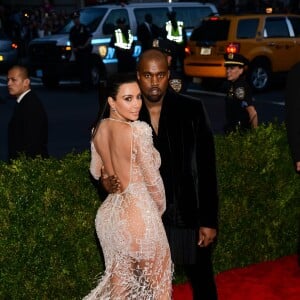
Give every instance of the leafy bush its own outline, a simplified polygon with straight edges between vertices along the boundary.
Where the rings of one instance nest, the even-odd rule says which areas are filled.
[[[95,287],[97,278],[104,268],[102,259],[94,228],[94,219],[100,203],[98,194],[89,177],[89,151],[78,154],[70,154],[60,160],[51,158],[46,160],[40,159],[31,160],[22,158],[10,164],[0,163],[0,299],[80,299]],[[229,136],[216,136],[217,163],[220,193],[220,223],[219,234],[214,253],[214,264],[216,273],[232,268],[296,253],[299,221],[299,198],[300,182],[292,167],[284,126],[271,124],[267,126],[262,125],[256,130],[245,135],[233,134]],[[184,280],[179,273],[176,282]]]
[[[99,203],[98,196],[89,179],[88,171],[89,153],[84,153],[80,155],[70,155],[60,161],[55,159],[17,160],[12,165],[0,164],[0,193],[1,197],[0,208],[0,225],[1,229],[0,238],[0,299],[78,299],[93,285],[94,277],[103,267],[95,241],[94,226],[94,219]]]
[[[217,245],[214,253],[215,271],[218,272],[235,267],[240,267],[253,263],[272,259],[297,252],[297,240],[299,236],[299,209],[300,187],[299,176],[294,172],[287,141],[284,125],[270,124],[268,125],[261,125],[258,129],[242,135],[235,133],[226,137],[216,136],[217,161],[220,198],[220,227]]]

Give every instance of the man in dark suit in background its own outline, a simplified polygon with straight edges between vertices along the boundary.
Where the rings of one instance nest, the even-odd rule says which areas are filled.
[[[154,39],[156,39],[160,36],[161,30],[157,25],[153,24],[152,17],[152,15],[147,13],[146,15],[145,13],[145,21],[138,26],[137,33],[138,40],[141,42],[142,52],[148,49],[152,48],[152,44]]]
[[[16,159],[21,154],[25,154],[26,157],[34,158],[39,155],[44,158],[48,157],[48,151],[47,147],[48,137],[48,120],[47,115],[41,102],[35,93],[31,90],[28,70],[25,66],[17,65],[9,69],[7,77],[7,83],[8,91],[11,96],[16,97],[16,105],[8,126],[8,155],[9,160]]]

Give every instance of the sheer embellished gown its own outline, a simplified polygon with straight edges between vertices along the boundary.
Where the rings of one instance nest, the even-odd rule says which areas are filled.
[[[159,172],[160,162],[160,155],[153,145],[152,136],[152,131],[149,125],[142,121],[126,122],[108,118],[103,120],[98,129],[105,136],[107,124],[113,131],[108,141],[114,146],[122,148],[122,131],[122,126],[130,126],[130,145],[128,170],[129,178],[128,185],[119,193],[109,194],[98,210],[95,221],[96,230],[103,251],[105,262],[105,272],[101,277],[96,288],[87,295],[83,300],[101,299],[122,300],[139,299],[160,300],[171,299],[173,265],[171,261],[169,246],[161,218],[165,208],[165,195],[163,183]],[[110,157],[104,148],[99,154],[96,150],[92,140],[91,147],[91,162],[90,169],[91,173],[97,180],[100,176],[100,170],[106,157]]]

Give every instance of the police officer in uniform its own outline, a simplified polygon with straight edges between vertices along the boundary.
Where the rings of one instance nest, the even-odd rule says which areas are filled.
[[[247,82],[246,78],[245,69],[248,63],[246,58],[239,54],[230,53],[224,55],[225,61],[224,66],[225,64],[227,79],[228,81],[227,94],[225,98],[225,109],[227,122],[224,129],[227,134],[234,131],[239,130],[243,131],[252,128],[256,128],[258,124],[257,112],[254,106],[252,92],[251,88]]]
[[[120,18],[116,20],[117,25],[110,42],[109,46],[115,48],[116,57],[118,61],[117,66],[119,72],[131,72],[135,71],[136,65],[136,61],[134,57],[133,58],[134,46],[133,35],[130,29],[126,24],[125,18]]]
[[[87,90],[91,82],[90,74],[91,58],[92,47],[91,42],[92,36],[88,27],[81,23],[80,22],[80,13],[76,11],[72,15],[74,26],[71,28],[69,37],[74,55],[79,68],[80,76],[80,81],[82,90]]]
[[[167,39],[173,42],[176,49],[176,50],[173,54],[173,56],[171,68],[177,69],[177,64],[179,64],[179,70],[183,70],[184,61],[185,55],[185,49],[187,42],[187,38],[186,31],[184,26],[184,22],[176,19],[176,12],[173,11],[169,13],[168,12],[167,16],[169,20],[166,22],[165,27],[165,34]]]

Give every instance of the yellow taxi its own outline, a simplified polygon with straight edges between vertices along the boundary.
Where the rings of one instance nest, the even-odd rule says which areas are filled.
[[[300,60],[300,16],[288,14],[248,14],[246,15],[231,15],[213,16],[205,18],[202,22],[200,26],[194,29],[188,43],[188,53],[184,63],[184,71],[187,76],[205,79],[214,78],[225,78],[224,54],[229,52],[241,54],[249,60],[248,75],[250,83],[255,91],[261,91],[267,89],[270,85],[274,74],[287,72],[296,63]]]

